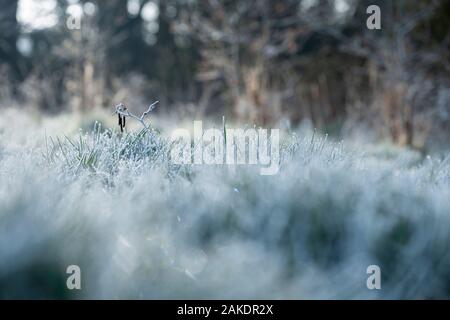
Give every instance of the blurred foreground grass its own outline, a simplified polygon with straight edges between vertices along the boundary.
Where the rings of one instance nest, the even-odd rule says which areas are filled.
[[[281,170],[276,176],[260,176],[258,168],[250,166],[231,168],[224,166],[181,166],[171,164],[167,157],[170,147],[166,138],[158,133],[143,134],[136,130],[123,137],[103,128],[113,125],[114,118],[104,115],[89,116],[104,123],[93,131],[94,120],[67,115],[56,118],[40,118],[8,111],[0,121],[0,298],[283,298],[294,299],[327,298],[450,298],[450,157],[422,157],[414,152],[392,148],[329,141],[305,128],[283,134]],[[65,288],[66,266],[78,264],[82,271],[82,291],[70,291]],[[366,268],[373,264],[381,266],[382,290],[368,290]]]

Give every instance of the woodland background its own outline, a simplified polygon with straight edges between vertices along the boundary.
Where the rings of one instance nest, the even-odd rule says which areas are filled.
[[[154,100],[161,100],[161,106],[157,112],[192,117],[225,115],[246,123],[268,125],[283,121],[294,127],[305,120],[321,131],[338,136],[364,133],[370,139],[381,139],[422,150],[448,144],[450,117],[450,2],[445,0],[398,1],[382,0],[269,0],[259,1],[177,0],[157,1],[135,0],[84,1],[70,0],[0,0],[0,107],[29,108],[51,114],[67,111],[85,112],[95,108],[111,108],[121,101],[133,108],[143,108]],[[366,8],[372,4],[380,5],[382,16],[382,30],[368,30]],[[81,30],[71,30],[65,25],[69,16],[81,19]]]

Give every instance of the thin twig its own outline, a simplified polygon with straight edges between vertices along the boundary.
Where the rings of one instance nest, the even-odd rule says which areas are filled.
[[[129,117],[134,119],[141,123],[143,126],[147,131],[149,130],[149,126],[146,124],[144,120],[147,115],[154,109],[159,102],[160,101],[155,101],[157,102],[152,103],[144,113],[139,117],[130,112],[122,103],[116,106],[115,114],[121,115],[121,116],[125,117]]]

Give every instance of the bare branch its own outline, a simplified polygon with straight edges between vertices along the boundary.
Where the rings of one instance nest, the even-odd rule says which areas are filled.
[[[142,120],[154,109],[159,102],[160,101],[156,101],[150,105],[147,110],[147,111],[144,112],[141,117]]]
[[[141,123],[142,125],[145,129],[147,131],[150,129],[148,125],[144,121],[146,117],[156,106],[159,102],[160,101],[155,101],[157,102],[152,103],[144,113],[139,117],[130,112],[126,106],[122,103],[118,104],[115,108],[115,110],[114,114],[116,114],[123,117],[129,117],[134,119]]]

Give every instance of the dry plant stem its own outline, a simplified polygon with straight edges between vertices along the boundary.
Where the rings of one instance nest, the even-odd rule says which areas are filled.
[[[124,111],[120,111],[118,108],[120,107],[116,107],[116,109],[115,113],[121,115],[125,117],[129,117],[134,119],[141,123],[143,127],[144,127],[146,131],[149,131],[150,128],[149,127],[145,122],[144,120],[147,115],[154,109],[159,102],[160,101],[155,101],[155,102],[151,104],[145,112],[139,117],[135,115],[132,113],[127,109]]]

